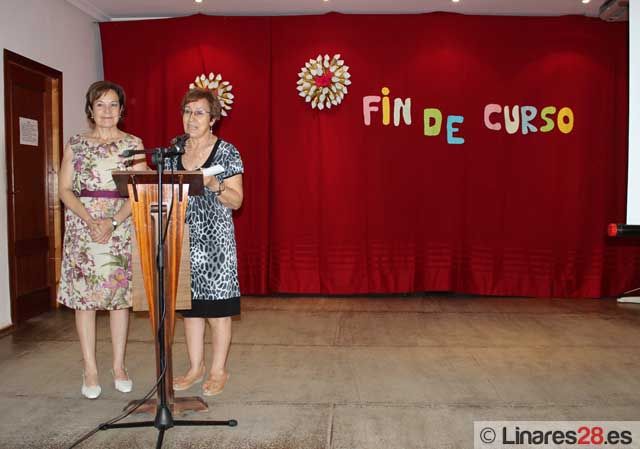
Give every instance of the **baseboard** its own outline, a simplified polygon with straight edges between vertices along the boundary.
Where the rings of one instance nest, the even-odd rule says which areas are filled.
[[[621,297],[617,299],[617,302],[622,303],[636,303],[640,304],[640,297],[636,296],[627,296],[625,297]]]
[[[0,338],[1,338],[12,333],[16,328],[16,324],[12,324],[8,326],[1,329],[0,330]]]

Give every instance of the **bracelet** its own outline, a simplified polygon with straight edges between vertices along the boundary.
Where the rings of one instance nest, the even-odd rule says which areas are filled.
[[[219,184],[218,190],[213,193],[217,196],[220,196],[223,191],[225,191],[226,187],[224,183],[224,180],[222,180]]]

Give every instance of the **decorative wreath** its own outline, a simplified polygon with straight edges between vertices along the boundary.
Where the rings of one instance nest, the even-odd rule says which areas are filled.
[[[227,81],[222,81],[221,73],[216,75],[212,72],[207,77],[204,73],[196,77],[194,82],[189,85],[189,89],[199,88],[211,90],[217,97],[220,103],[222,116],[226,116],[228,115],[226,111],[230,111],[234,96],[231,92],[233,86]]]
[[[340,54],[336,54],[330,59],[329,55],[325,54],[323,58],[321,54],[314,59],[310,59],[301,69],[297,83],[298,87],[299,95],[304,98],[307,103],[310,103],[312,108],[324,109],[339,105],[342,101],[348,92],[347,86],[351,84],[349,71],[349,66],[345,65]]]

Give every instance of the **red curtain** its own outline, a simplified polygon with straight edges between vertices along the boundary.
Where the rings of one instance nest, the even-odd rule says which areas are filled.
[[[464,16],[440,13],[419,15],[339,15],[280,17],[223,17],[197,16],[175,19],[101,24],[105,77],[122,84],[129,95],[127,129],[143,138],[147,146],[161,145],[180,132],[179,99],[197,74],[219,72],[234,85],[235,104],[216,132],[239,148],[245,163],[245,204],[236,218],[241,284],[244,294],[295,293],[347,294],[452,291],[476,294],[554,297],[596,297],[614,295],[638,285],[638,241],[612,241],[605,236],[606,223],[625,221],[628,75],[627,24],[612,24],[582,17],[534,18]],[[342,104],[329,110],[312,109],[298,94],[296,84],[301,67],[312,57],[341,54],[353,80]],[[376,103],[367,126],[364,103],[373,96],[390,98],[390,124],[383,124],[383,99]],[[411,100],[411,125],[402,118],[394,125],[394,99]],[[433,127],[435,110],[443,116],[441,128]]]
[[[172,137],[184,132],[179,111],[181,99],[197,76],[214,72],[233,84],[234,102],[230,115],[219,122],[215,131],[217,135],[233,143],[240,151],[245,166],[244,191],[246,200],[235,221],[238,244],[240,281],[243,294],[269,292],[268,274],[270,194],[270,75],[270,18],[227,17],[212,17],[198,15],[190,17],[147,21],[100,23],[104,63],[105,78],[120,83],[128,95],[125,123],[126,130],[141,137],[146,147],[166,146]]]

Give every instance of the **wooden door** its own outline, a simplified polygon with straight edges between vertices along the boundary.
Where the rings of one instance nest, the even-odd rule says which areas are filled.
[[[55,216],[56,204],[56,175],[54,161],[61,152],[61,97],[62,73],[6,50],[4,55],[5,89],[5,116],[7,173],[10,286],[13,322],[18,323],[39,314],[50,310],[55,300],[55,257],[56,241],[55,222],[59,223]]]

